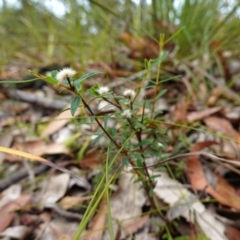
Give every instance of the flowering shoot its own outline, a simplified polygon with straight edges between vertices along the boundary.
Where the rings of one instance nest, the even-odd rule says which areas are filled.
[[[123,111],[121,115],[127,118],[131,118],[132,116],[132,114],[130,110],[128,109],[127,109]]]
[[[101,95],[105,94],[109,92],[109,87],[106,86],[102,86],[100,87],[96,90],[99,95]]]
[[[130,89],[126,89],[123,93],[123,94],[126,98],[133,99],[135,97],[136,93],[134,90]]]
[[[56,78],[61,84],[64,80],[66,80],[72,78],[76,73],[76,71],[69,67],[65,67],[67,68],[64,68],[57,73]]]

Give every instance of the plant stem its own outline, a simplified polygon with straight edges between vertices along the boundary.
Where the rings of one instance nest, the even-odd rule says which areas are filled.
[[[80,98],[81,97],[84,107],[86,107],[90,113],[94,116],[95,116],[95,119],[100,128],[101,128],[106,135],[113,143],[119,150],[120,148],[119,144],[117,144],[117,143],[106,130],[98,119],[94,114],[90,107],[87,103],[81,96],[79,93]]]

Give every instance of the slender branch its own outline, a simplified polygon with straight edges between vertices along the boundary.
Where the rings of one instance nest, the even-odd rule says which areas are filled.
[[[114,144],[119,150],[120,148],[119,144],[117,144],[117,143],[106,130],[98,119],[94,114],[93,112],[85,100],[80,96],[82,100],[84,107],[86,107],[90,113],[94,116],[95,116],[95,119],[100,128],[101,128],[106,135]]]
[[[102,99],[114,106],[121,110],[122,110],[121,106],[112,102],[105,97],[102,96]]]

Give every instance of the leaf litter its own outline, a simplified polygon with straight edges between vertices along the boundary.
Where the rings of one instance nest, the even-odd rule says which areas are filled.
[[[215,79],[199,67],[191,63],[190,68],[197,75],[202,93],[192,85],[192,76],[186,70],[181,77],[179,68],[169,70],[180,76],[176,82],[164,82],[161,87],[168,90],[164,96],[156,102],[156,108],[159,112],[161,123],[148,123],[154,127],[168,128],[169,146],[157,159],[151,159],[152,164],[158,162],[149,170],[154,176],[155,186],[153,192],[162,209],[164,216],[171,222],[176,222],[175,235],[179,236],[182,231],[180,224],[185,223],[185,235],[192,239],[197,239],[197,235],[204,235],[210,239],[239,239],[240,235],[236,223],[233,227],[226,223],[226,219],[234,222],[234,216],[240,217],[240,201],[238,180],[239,176],[237,172],[240,165],[238,156],[240,136],[239,129],[239,110],[232,105],[231,99],[237,100],[236,95],[219,86]],[[48,165],[63,172],[54,171],[47,171],[32,179],[28,175],[0,193],[0,236],[21,239],[33,236],[37,239],[73,239],[86,208],[99,181],[97,177],[104,171],[102,167],[106,159],[106,143],[105,139],[96,146],[91,139],[82,152],[81,159],[77,155],[88,137],[96,136],[97,130],[96,126],[78,128],[70,110],[70,105],[66,105],[60,113],[52,107],[46,106],[46,102],[41,103],[41,97],[37,97],[38,107],[31,101],[27,102],[27,98],[19,98],[17,107],[9,109],[14,117],[6,115],[0,119],[0,128],[5,131],[1,136],[1,158],[2,165],[1,178],[5,179],[7,175],[5,170],[13,165],[16,173],[27,166],[22,163],[24,159],[31,159],[29,168],[34,168],[37,162]],[[113,227],[112,231],[115,239],[129,239],[133,236],[137,239],[159,239],[163,232],[167,232],[165,223],[151,211],[147,195],[141,185],[136,179],[131,168],[123,168],[116,183],[110,186],[112,193],[110,197],[110,214]],[[110,239],[109,222],[106,196],[104,196],[81,239]],[[136,38],[128,33],[120,38],[129,46],[129,58],[136,59],[143,57],[154,58],[159,49],[149,38]],[[124,82],[120,77],[124,76],[134,81],[141,76],[127,70],[116,69],[102,62],[97,66],[98,70],[109,73],[116,81],[112,82],[111,86],[119,88],[130,85],[129,81]],[[108,111],[116,111],[115,106],[110,109],[106,108],[107,102],[95,102],[95,111],[99,114],[104,114]],[[210,93],[202,80],[204,77],[209,79],[215,86]],[[154,92],[149,89],[140,93],[148,99],[154,97]],[[74,109],[75,116],[79,119],[86,113],[80,109]],[[20,125],[23,130],[20,136],[21,142],[13,133]],[[69,139],[76,130],[80,132],[74,140]],[[175,177],[167,170],[170,166],[175,172]],[[8,101],[9,95],[3,95],[2,101]],[[32,88],[30,96],[34,98],[36,91]],[[221,210],[229,213],[228,217],[220,214]],[[91,79],[86,85],[91,87],[94,83]],[[67,129],[71,124],[77,126],[72,130]],[[69,161],[69,165],[61,165],[63,161]],[[216,157],[201,153],[202,150]],[[182,156],[186,153],[191,153],[196,155]],[[69,101],[62,101],[59,106]],[[106,79],[102,79],[103,83],[107,83]],[[114,126],[115,122],[107,122]],[[145,111],[141,108],[139,114]],[[178,101],[171,101],[174,97]],[[170,157],[181,156],[174,159]],[[23,95],[25,90],[20,90]],[[122,127],[116,126],[117,130]]]

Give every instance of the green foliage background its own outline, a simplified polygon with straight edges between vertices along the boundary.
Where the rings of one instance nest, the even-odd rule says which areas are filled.
[[[153,0],[149,3],[145,0],[141,0],[138,4],[134,1],[130,0],[107,0],[103,1],[97,0],[80,1],[74,0],[59,0],[66,8],[65,16],[57,17],[44,5],[44,1],[24,0],[17,1],[17,8],[11,5],[5,0],[0,11],[0,35],[4,37],[0,40],[1,58],[1,66],[14,59],[20,59],[30,63],[39,64],[46,64],[54,62],[65,62],[85,64],[100,59],[110,60],[111,56],[110,51],[117,48],[122,44],[119,40],[119,36],[124,32],[130,32],[134,37],[149,36],[157,41],[161,33],[165,33],[165,39],[169,38],[180,29],[182,30],[176,35],[172,41],[178,46],[177,59],[196,58],[211,50],[209,45],[214,41],[218,42],[216,50],[232,50],[235,55],[239,54],[240,44],[239,25],[240,27],[239,16],[239,0],[232,1],[222,0],[187,0],[183,1],[169,0],[161,1],[157,0]]]

